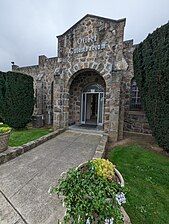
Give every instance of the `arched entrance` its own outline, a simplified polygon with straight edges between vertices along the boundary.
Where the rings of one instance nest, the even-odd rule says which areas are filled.
[[[78,124],[76,125],[83,124],[101,126],[105,125],[104,124],[104,98],[106,89],[106,85],[104,80],[102,76],[94,70],[82,70],[75,74],[71,81],[69,89],[69,125],[74,124]]]
[[[104,89],[100,84],[94,83],[96,84],[90,84],[85,87],[82,92],[81,101],[81,124],[85,124],[98,125],[102,126],[103,124],[104,105]]]

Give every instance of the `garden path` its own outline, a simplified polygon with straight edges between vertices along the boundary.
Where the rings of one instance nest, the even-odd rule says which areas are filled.
[[[64,216],[64,210],[56,195],[49,195],[48,191],[51,186],[56,186],[61,173],[90,159],[93,157],[95,150],[101,138],[100,134],[85,133],[73,131],[66,131],[53,139],[10,161],[0,166],[0,224],[54,224],[58,222],[56,221]]]

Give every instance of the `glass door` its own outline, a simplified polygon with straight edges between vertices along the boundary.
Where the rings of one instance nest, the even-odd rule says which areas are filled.
[[[86,93],[82,93],[81,106],[81,124],[85,124],[86,120]]]
[[[86,109],[90,106],[88,104],[91,102],[86,102],[91,98],[88,96],[94,93],[88,92],[85,93],[82,93],[81,104],[81,124],[86,124],[88,114],[87,113],[88,110]],[[98,94],[97,101],[98,99],[97,108],[97,125],[98,125],[102,126],[103,124],[104,105],[104,93],[102,92],[98,92],[100,93],[96,93],[94,94]]]
[[[100,94],[99,92],[98,103],[98,111],[97,115],[98,113],[97,120],[97,125],[103,125],[103,121],[104,107],[104,94],[102,91]]]

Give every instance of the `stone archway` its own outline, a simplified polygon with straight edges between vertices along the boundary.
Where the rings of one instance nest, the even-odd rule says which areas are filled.
[[[89,113],[89,109],[88,110],[88,116],[86,116],[86,120],[82,122],[82,109],[83,105],[82,101],[83,101],[82,97],[82,93],[85,87],[88,86],[93,85],[91,86],[97,85],[101,86],[104,90],[102,92],[106,93],[106,85],[105,81],[101,75],[97,72],[94,70],[88,69],[84,69],[86,70],[81,70],[74,74],[71,78],[69,82],[69,125],[74,124],[79,124],[83,123],[84,124],[87,120],[88,117],[88,122],[91,121],[90,117],[95,115],[96,121],[98,114],[97,109],[98,105],[99,98],[100,96],[98,92],[94,92],[89,95],[85,98],[89,101],[84,103],[88,104],[88,108],[93,108]],[[103,116],[103,120],[105,120],[105,116]],[[101,123],[97,122],[95,124],[99,124]],[[94,104],[98,104],[97,105],[94,105]],[[94,118],[93,121],[94,123]]]
[[[105,91],[104,106],[103,126],[103,130],[108,133],[112,141],[117,141],[119,128],[119,118],[120,96],[121,76],[121,72],[115,72],[111,73],[105,70],[104,72],[89,68],[85,68],[74,72],[75,73],[70,73],[69,70],[63,70],[61,74],[56,73],[55,77],[55,81],[54,102],[55,102],[54,109],[54,119],[53,123],[55,129],[68,127],[68,125],[75,123],[80,123],[81,97],[81,92],[84,87],[89,84],[100,82],[101,85],[104,86]],[[74,92],[80,93],[75,96]],[[77,97],[75,100],[71,100],[75,97]]]

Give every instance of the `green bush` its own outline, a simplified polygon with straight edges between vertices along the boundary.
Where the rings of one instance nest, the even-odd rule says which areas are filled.
[[[2,116],[3,112],[3,105],[4,101],[5,87],[5,78],[4,78],[6,74],[6,73],[0,71],[0,122],[3,122]]]
[[[33,82],[33,78],[30,76],[24,74],[13,72],[8,72],[6,73],[0,72],[0,116],[4,122],[5,123],[9,125],[9,126],[17,129],[20,128],[24,128],[28,122],[29,122],[33,112],[34,104],[34,97]]]
[[[60,180],[58,186],[52,189],[51,192],[55,192],[60,196],[64,196],[64,202],[67,209],[64,219],[62,223],[66,224],[67,223],[81,224],[88,223],[105,223],[105,219],[108,223],[120,224],[124,223],[120,208],[122,203],[126,202],[124,190],[126,189],[116,182],[114,176],[114,165],[108,161],[103,159],[95,159],[83,164],[78,168],[70,169],[67,173],[65,177],[63,176]],[[109,175],[104,171],[108,171]]]
[[[2,118],[0,116],[0,123],[3,122]]]
[[[0,127],[0,134],[9,133],[7,132],[11,131],[11,128],[9,127]]]
[[[155,138],[158,144],[165,149],[169,150],[169,22],[156,30],[151,34],[141,43],[137,46],[134,52],[134,75],[137,82],[142,100],[143,105],[147,116],[150,127]]]

